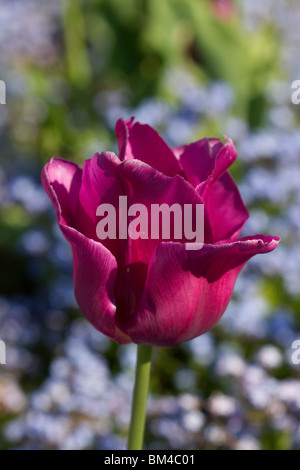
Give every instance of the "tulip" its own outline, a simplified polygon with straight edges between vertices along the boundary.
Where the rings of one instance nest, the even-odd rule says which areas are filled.
[[[52,159],[44,168],[42,174],[43,184],[56,210],[58,223],[63,234],[72,246],[74,259],[74,284],[77,301],[82,311],[95,328],[119,343],[133,342],[155,346],[170,346],[195,338],[213,328],[222,316],[231,298],[237,276],[247,261],[256,254],[269,253],[279,244],[279,238],[261,235],[237,239],[249,215],[237,188],[227,169],[236,159],[236,149],[229,138],[224,145],[219,139],[205,139],[172,150],[150,126],[119,119],[116,126],[119,148],[119,158],[112,153],[97,154],[85,162],[82,171],[76,164],[57,158]],[[126,195],[131,204],[140,203],[150,208],[151,204],[205,204],[205,242],[202,250],[186,250],[184,242],[137,239],[115,240],[111,239],[99,240],[96,235],[97,219],[96,213],[99,204],[107,203],[117,207],[121,195]]]
[[[129,449],[140,449],[144,422],[138,417],[145,414],[146,392],[150,368],[151,346],[172,346],[192,339],[210,330],[217,324],[229,304],[237,277],[246,262],[255,255],[271,252],[279,243],[279,237],[260,235],[238,239],[248,217],[248,213],[237,187],[228,171],[229,166],[235,161],[237,153],[232,141],[227,138],[224,144],[219,139],[204,139],[188,145],[171,149],[151,126],[136,123],[132,119],[128,121],[119,120],[115,126],[119,148],[119,158],[113,153],[105,152],[85,161],[82,169],[70,161],[54,158],[44,167],[42,174],[43,185],[53,204],[61,231],[72,247],[74,262],[74,288],[77,301],[83,313],[96,329],[121,344],[133,342],[144,346],[139,349],[136,387]],[[142,204],[149,209],[154,204],[179,204],[183,209],[185,204],[193,205],[204,204],[204,243],[202,249],[186,249],[186,240],[136,239],[98,239],[96,231],[97,223],[97,209],[100,204],[109,204],[117,208],[121,196],[126,196],[130,204]]]

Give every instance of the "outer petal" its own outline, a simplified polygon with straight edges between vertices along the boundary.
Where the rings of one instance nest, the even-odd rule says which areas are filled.
[[[102,244],[87,238],[75,230],[67,226],[61,225],[61,229],[65,237],[72,244],[74,263],[74,286],[76,299],[80,308],[83,313],[95,328],[107,336],[122,344],[131,342],[131,340],[127,335],[123,334],[116,324],[115,318],[116,314],[116,302],[114,293],[118,269],[116,260],[109,250],[105,248]]]
[[[227,138],[227,142],[224,146],[221,141],[217,139],[204,139],[189,145],[174,149],[175,154],[179,160],[187,178],[197,189],[207,207],[210,221],[215,242],[228,239],[233,241],[237,239],[249,215],[247,210],[244,205],[237,187],[229,174],[226,170],[233,162],[237,155],[236,150],[231,140]]]
[[[118,204],[118,198],[122,193],[122,187],[119,175],[118,168],[120,161],[114,153],[110,152],[105,152],[101,154],[97,154],[91,159],[85,161],[83,167],[82,183],[79,196],[80,202],[93,222],[95,227],[96,221],[96,210],[100,203],[110,203],[116,207]]]
[[[235,241],[240,234],[249,216],[248,212],[242,200],[238,189],[229,172],[225,172],[211,187],[209,191],[206,192],[204,201],[206,205],[209,214],[209,218],[212,230],[215,243],[224,240],[230,240]]]
[[[62,224],[70,226],[74,228],[87,237],[98,241],[96,233],[97,222],[96,211],[99,204],[109,203],[118,208],[118,199],[122,192],[122,184],[118,169],[120,162],[116,155],[110,152],[103,152],[84,162],[83,171],[75,164],[66,160],[54,158],[45,166],[42,172],[42,182],[54,206],[53,196],[49,191],[49,185],[53,188],[59,203],[57,207],[57,218]],[[115,256],[118,256],[118,243],[114,240],[104,240],[103,245],[107,247]]]
[[[136,314],[128,321],[127,325],[122,324],[122,329],[128,333],[134,342],[160,346],[170,346],[189,340],[206,332],[216,325],[223,314],[230,300],[237,276],[244,265],[251,257],[257,254],[270,252],[279,244],[279,238],[258,236],[249,239],[223,245],[205,245],[201,251],[186,251],[184,245],[176,243],[163,243],[158,246],[149,266],[148,275],[145,290]]]
[[[119,144],[120,156],[120,160],[131,159],[138,159],[149,165],[167,176],[174,176],[177,174],[182,174],[182,170],[178,161],[172,151],[156,131],[148,125],[143,125],[139,123],[133,123],[133,119],[128,121],[119,120],[116,125],[116,132]]]
[[[113,205],[116,209],[119,204],[119,197],[123,192],[123,187],[118,168],[121,162],[115,154],[111,152],[103,152],[105,153],[95,155],[92,159],[85,161],[83,168],[82,183],[79,195],[80,205],[87,215],[85,227],[79,230],[89,238],[99,241],[96,234],[96,229],[98,220],[96,216],[96,212],[99,205],[107,203]],[[118,240],[112,240],[108,239],[101,242],[107,248],[118,258],[119,254],[119,245]]]
[[[116,303],[114,297],[114,291],[117,273],[117,263],[115,258],[102,244],[90,239],[67,224],[76,224],[77,211],[79,206],[79,195],[81,172],[77,166],[69,162],[58,159],[52,159],[44,168],[42,174],[42,181],[45,189],[51,200],[56,212],[59,225],[65,237],[72,245],[74,261],[74,283],[76,299],[84,314],[95,327],[104,334],[121,343],[131,342],[130,338],[124,334],[117,328],[115,323]]]
[[[57,219],[62,222],[61,223],[75,227],[79,223],[76,218],[78,214],[79,194],[82,178],[82,170],[75,164],[69,161],[58,158],[52,158],[44,167],[42,171],[42,182],[44,187],[56,210]],[[58,200],[60,204],[56,204]]]
[[[215,182],[220,178],[233,163],[237,156],[237,152],[232,140],[226,137],[226,143],[217,154],[215,159],[215,163],[212,171],[206,181],[204,181],[198,185],[197,189],[200,195],[205,199],[207,193]]]
[[[204,139],[185,146],[175,148],[173,151],[179,161],[187,179],[193,186],[197,188],[200,194],[202,195],[205,189],[213,184],[226,170],[234,161],[236,159],[237,153],[232,141],[227,137],[225,146],[219,139]]]

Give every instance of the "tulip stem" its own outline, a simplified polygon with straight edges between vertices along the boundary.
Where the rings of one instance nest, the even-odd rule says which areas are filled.
[[[142,450],[143,446],[145,425],[148,393],[149,389],[152,352],[152,347],[147,345],[137,345],[137,356],[136,377],[133,397],[131,421],[129,431],[128,450]]]

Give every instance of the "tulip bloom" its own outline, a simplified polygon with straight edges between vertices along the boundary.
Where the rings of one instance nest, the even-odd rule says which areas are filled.
[[[74,285],[77,301],[82,311],[95,328],[119,343],[131,342],[156,346],[170,346],[195,338],[213,328],[223,315],[231,298],[237,276],[247,261],[256,254],[267,253],[275,249],[280,238],[261,235],[238,239],[248,215],[235,183],[227,170],[237,157],[236,150],[230,138],[223,144],[219,139],[204,139],[186,146],[171,149],[151,126],[136,123],[132,120],[128,121],[118,120],[116,127],[119,149],[119,157],[109,152],[98,154],[85,162],[82,169],[73,163],[57,158],[52,159],[44,168],[42,174],[43,184],[55,208],[58,223],[63,234],[72,246],[74,261]],[[150,209],[152,204],[205,204],[204,244],[201,250],[186,250],[186,240],[134,239],[113,239],[99,240],[96,235],[97,219],[96,214],[99,204],[110,204],[117,208],[120,196],[127,196],[130,204],[142,204]]]

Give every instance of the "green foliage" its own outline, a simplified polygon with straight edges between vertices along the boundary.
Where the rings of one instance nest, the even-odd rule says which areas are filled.
[[[20,122],[20,129],[14,142],[17,150],[27,151],[32,158],[32,148],[36,149],[35,157],[45,161],[50,155],[59,154],[82,160],[88,156],[83,153],[92,143],[110,140],[111,135],[106,124],[95,110],[94,101],[96,93],[122,89],[129,98],[129,104],[135,106],[146,97],[155,95],[172,98],[165,83],[165,72],[178,65],[189,71],[201,82],[207,83],[211,80],[222,80],[232,85],[236,94],[235,112],[246,120],[254,127],[260,124],[266,107],[264,92],[266,82],[275,73],[277,66],[276,56],[277,52],[274,32],[270,29],[252,33],[245,31],[237,15],[226,21],[219,19],[213,12],[209,1],[196,2],[192,0],[130,0],[125,3],[120,0],[89,0],[85,3],[78,0],[64,0],[63,17],[60,27],[58,57],[54,62],[43,67],[33,62],[16,64],[22,74],[26,72],[31,94],[44,103],[44,114],[34,129],[22,124],[30,96],[14,103],[14,117],[17,127]],[[206,124],[214,130],[213,123]]]

